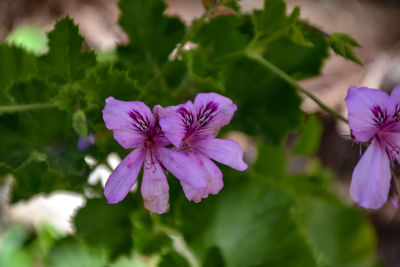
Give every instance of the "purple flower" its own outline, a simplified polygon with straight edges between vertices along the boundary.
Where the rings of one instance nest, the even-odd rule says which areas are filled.
[[[104,194],[109,203],[117,203],[123,200],[135,183],[140,170],[144,163],[143,178],[141,188],[141,193],[143,197],[145,207],[149,210],[160,214],[165,212],[168,206],[169,192],[169,187],[164,171],[164,167],[179,179],[197,190],[207,187],[207,179],[201,168],[191,158],[184,154],[164,148],[171,143],[166,139],[157,119],[149,108],[143,103],[139,101],[132,101],[128,102],[116,100],[112,97],[106,98],[106,104],[102,114],[107,128],[113,131],[114,137],[123,148],[128,149],[135,148],[128,156],[124,158],[110,176],[105,186]]]
[[[160,125],[169,141],[183,153],[187,155],[203,169],[207,176],[207,187],[200,189],[196,188],[191,184],[184,180],[180,180],[183,189],[188,199],[197,202],[211,194],[216,194],[223,188],[222,172],[210,158],[216,161],[242,171],[247,169],[247,165],[242,161],[243,153],[239,145],[235,141],[216,138],[220,128],[228,124],[231,120],[233,115],[236,110],[236,106],[230,99],[215,93],[201,93],[196,96],[194,103],[189,101],[181,105],[164,108],[160,106],[155,107],[159,115]]]
[[[348,108],[348,116],[351,133],[355,140],[359,142],[371,142],[368,148],[361,158],[354,170],[350,188],[350,196],[361,206],[366,208],[377,209],[381,207],[388,199],[391,183],[391,172],[390,165],[396,161],[399,162],[400,142],[400,85],[393,90],[390,96],[386,93],[379,90],[362,87],[363,88],[350,87],[347,96],[345,100]],[[391,191],[396,192],[395,187]]]
[[[80,135],[78,141],[77,145],[77,149],[80,151],[85,151],[92,146],[95,142],[95,135],[93,133],[89,133],[89,134],[86,139],[81,136]]]

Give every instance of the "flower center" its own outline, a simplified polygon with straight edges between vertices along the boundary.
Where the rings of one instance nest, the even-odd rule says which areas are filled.
[[[374,120],[375,124],[379,127],[383,126],[386,121],[388,117],[387,111],[379,106],[374,106],[371,110],[374,115]]]
[[[136,129],[138,131],[141,133],[142,133],[146,134],[149,128],[150,128],[150,124],[149,120],[145,119],[138,111],[134,110],[133,110],[129,112],[129,116],[131,117],[133,121],[133,125]]]

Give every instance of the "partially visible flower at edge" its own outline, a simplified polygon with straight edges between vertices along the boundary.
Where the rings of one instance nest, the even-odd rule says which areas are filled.
[[[242,171],[247,169],[247,165],[243,160],[243,153],[238,143],[232,140],[218,139],[216,137],[221,127],[227,125],[231,120],[236,109],[236,105],[228,98],[215,93],[201,93],[196,96],[194,103],[189,101],[184,104],[164,108],[156,105],[155,109],[158,113],[161,127],[164,131],[165,135],[177,149],[191,157],[193,161],[200,165],[206,174],[208,182],[207,187],[203,189],[197,189],[182,179],[181,184],[187,198],[195,202],[199,202],[202,198],[206,198],[210,194],[216,194],[223,188],[222,172],[210,158],[216,161]]]
[[[141,193],[143,197],[145,207],[149,210],[160,214],[165,212],[168,208],[169,192],[169,188],[164,169],[165,168],[180,180],[199,190],[206,187],[207,183],[205,175],[200,167],[196,164],[186,155],[166,148],[170,143],[165,137],[163,132],[160,127],[158,119],[148,107],[143,102],[137,101],[120,101],[113,98],[109,97],[103,110],[103,118],[107,128],[113,131],[114,137],[122,147],[126,149],[135,148],[129,155],[125,157],[109,177],[105,186],[104,194],[107,199],[108,203],[117,203],[123,200],[135,183],[138,175],[143,164],[144,164],[143,177],[141,188]]]
[[[77,145],[77,149],[80,151],[85,151],[95,143],[95,137],[94,133],[90,132],[86,139],[81,136],[80,135],[78,141]]]
[[[390,96],[386,93],[376,89],[372,89],[364,87],[358,88],[351,86],[345,99],[348,109],[348,118],[352,136],[357,142],[371,142],[368,148],[362,156],[354,170],[350,188],[350,196],[361,206],[365,208],[378,209],[388,200],[397,208],[397,190],[391,174],[391,165],[400,160],[400,86],[397,86],[392,92]]]

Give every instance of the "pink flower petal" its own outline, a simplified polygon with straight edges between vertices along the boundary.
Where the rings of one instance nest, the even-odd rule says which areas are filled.
[[[348,91],[347,96],[345,100],[347,104],[349,125],[353,135],[357,141],[364,142],[371,140],[375,135],[379,129],[379,127],[376,122],[376,116],[373,111],[376,108],[380,108],[384,112],[386,112],[388,117],[393,116],[394,110],[394,103],[385,92],[375,89],[365,88],[367,87],[358,88],[351,86]]]
[[[201,139],[205,139],[200,135],[204,135],[207,137],[216,137],[221,127],[227,125],[231,120],[237,108],[235,104],[228,98],[218,94],[214,93],[201,93],[196,96],[194,103],[197,113],[197,124],[199,125],[197,135],[199,135]]]
[[[151,111],[143,102],[137,101],[119,101],[112,97],[106,98],[106,104],[103,110],[103,118],[108,129],[113,130],[114,138],[119,142],[121,146],[127,149],[129,148],[133,148],[145,141],[147,137],[146,132],[147,130],[151,130],[154,126],[155,120]]]
[[[222,173],[218,167],[209,159],[200,153],[196,153],[191,155],[196,159],[207,175],[208,179],[208,183],[206,188],[198,190],[194,189],[191,185],[182,180],[181,179],[181,184],[185,194],[186,198],[193,201],[197,203],[201,201],[202,198],[207,198],[209,194],[217,194],[223,187]]]
[[[208,182],[206,174],[204,172],[197,162],[197,161],[184,152],[177,152],[160,146],[157,150],[157,156],[160,161],[166,169],[170,172],[177,178],[184,181],[192,186],[197,190],[206,188]]]
[[[104,191],[104,194],[109,204],[117,203],[123,200],[135,183],[139,172],[143,163],[145,155],[145,151],[141,146],[133,151],[122,161],[112,173],[106,183]]]
[[[188,101],[187,103],[181,105],[168,107],[164,108],[158,105],[155,108],[156,111],[159,117],[159,122],[162,129],[164,133],[167,138],[175,147],[179,148],[183,139],[185,138],[188,132],[189,128],[194,127],[195,117],[196,119],[196,113],[192,102]]]
[[[141,193],[143,197],[144,201],[144,205],[149,211],[154,212],[160,214],[164,213],[168,209],[169,191],[169,186],[164,172],[161,166],[157,160],[154,156],[150,157],[150,152],[147,152],[146,158],[144,166],[143,177],[141,188]]]
[[[389,159],[384,146],[376,139],[373,140],[368,148],[361,158],[354,170],[350,188],[350,194],[354,201],[364,208],[377,209],[381,207],[388,199],[391,177],[390,164]]]
[[[246,170],[248,166],[243,160],[243,152],[238,143],[232,140],[220,139],[211,139],[209,140],[205,140],[197,142],[196,147],[206,155],[212,159],[223,164],[240,171]]]
[[[396,86],[392,91],[390,95],[390,97],[396,104],[400,105],[400,84]]]

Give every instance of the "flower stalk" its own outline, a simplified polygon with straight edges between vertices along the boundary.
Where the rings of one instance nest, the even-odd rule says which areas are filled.
[[[43,109],[54,108],[58,106],[54,103],[36,103],[34,104],[28,104],[14,105],[0,106],[0,114],[5,113],[11,113],[28,111],[40,109]]]
[[[322,109],[329,114],[338,119],[348,124],[348,120],[338,113],[323,103],[320,99],[310,92],[299,85],[296,80],[267,60],[260,55],[256,53],[247,50],[245,54],[247,57],[256,61],[266,68],[280,77],[292,86],[297,90],[308,97],[318,105]]]

